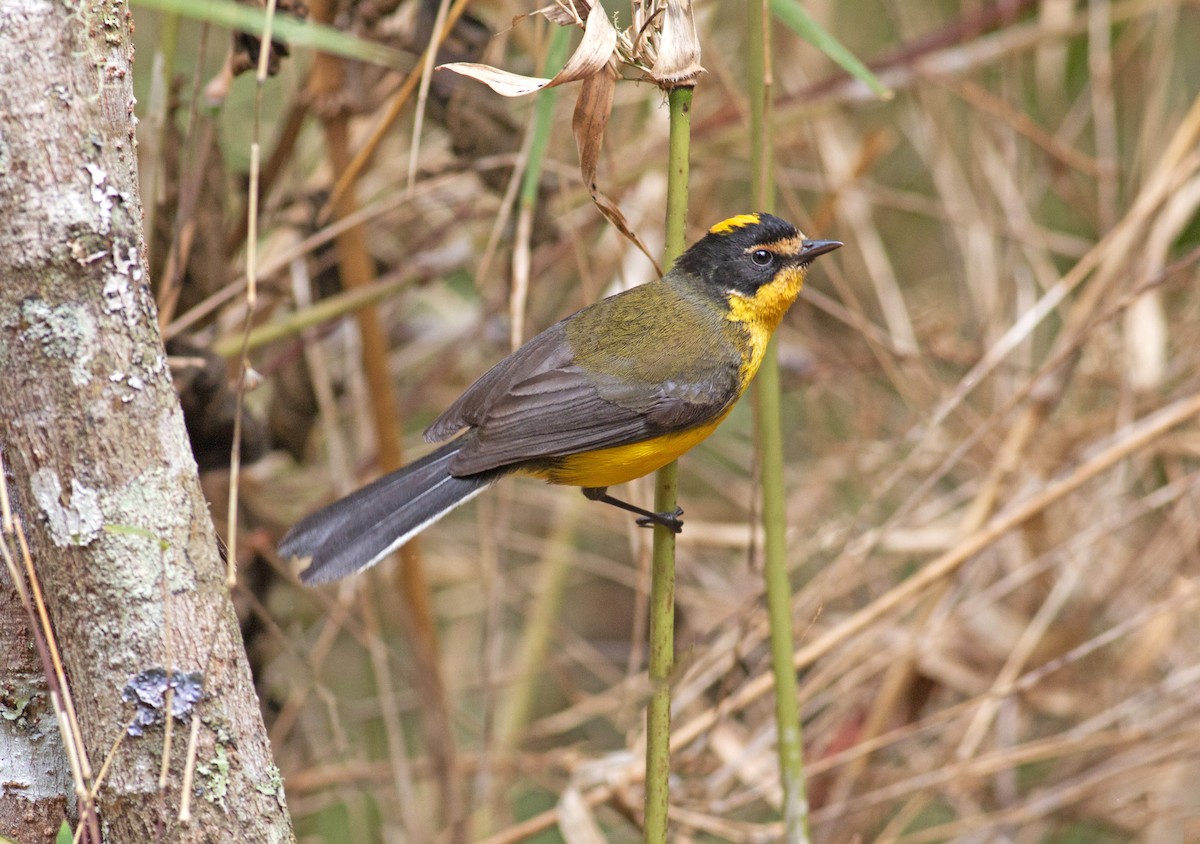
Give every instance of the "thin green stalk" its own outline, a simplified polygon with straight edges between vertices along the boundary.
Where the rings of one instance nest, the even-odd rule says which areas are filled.
[[[768,64],[769,42],[769,26],[764,4],[768,0],[747,0],[749,26],[747,50],[751,143],[751,200],[755,211],[772,212],[774,205],[774,192],[771,177],[773,169],[773,153],[768,117],[770,102],[769,92],[771,76]]]
[[[784,488],[779,365],[775,340],[770,341],[755,385],[764,525],[764,570],[775,690],[777,735],[785,831],[784,840],[790,844],[804,844],[809,841],[808,811],[796,677],[792,665],[793,639],[791,609],[791,587],[787,571],[785,486]],[[750,29],[748,50],[751,124],[752,197],[756,208],[766,211],[774,209],[770,122],[770,23],[764,7],[767,0],[748,0]]]
[[[543,664],[550,644],[569,570],[569,555],[566,551],[576,524],[575,497],[571,497],[566,510],[559,516],[553,537],[549,540],[538,580],[540,587],[523,632],[518,652],[516,680],[509,688],[498,706],[496,742],[506,751],[516,746],[528,721],[539,675],[536,667]],[[520,203],[523,209],[531,212],[537,202],[544,159],[550,136],[559,90],[555,88],[538,92],[526,168],[522,177]],[[542,70],[544,75],[551,76],[566,62],[572,29],[566,27],[554,27]]]
[[[693,91],[692,87],[680,87],[669,91],[669,132],[668,187],[665,233],[664,266],[669,268],[685,249],[689,162],[691,107]]]
[[[546,88],[538,94],[533,121],[530,129],[526,166],[522,175],[512,256],[512,288],[509,302],[511,348],[515,351],[525,340],[525,314],[530,282],[532,232],[544,160],[550,137],[559,90],[555,88]],[[557,26],[551,35],[543,68],[543,75],[552,76],[566,61],[570,40],[570,28]]]
[[[644,841],[648,844],[664,844],[667,840],[667,822],[669,795],[670,696],[669,679],[673,667],[674,639],[675,534],[663,527],[655,525],[653,539],[650,608],[649,676],[655,687],[647,709],[647,730]],[[670,120],[667,206],[664,266],[669,268],[683,251],[686,227],[692,87],[672,89],[669,93]],[[654,509],[659,512],[670,512],[676,508],[677,464],[673,462],[657,472]]]
[[[569,496],[565,501],[539,566],[538,589],[522,633],[516,659],[515,681],[504,690],[495,708],[494,745],[503,754],[509,754],[519,745],[529,722],[544,664],[549,651],[571,568],[572,550],[571,542],[582,500],[579,496]],[[518,236],[514,249],[514,265],[519,250],[526,257],[525,281],[528,277],[529,226],[537,204],[545,156],[550,138],[559,89],[553,88],[538,92],[519,197]],[[570,47],[571,28],[553,27],[542,68],[543,76],[553,76],[566,61]],[[515,284],[511,303],[514,346],[521,342],[527,284]],[[484,836],[493,830],[497,806],[485,795],[474,821],[476,836]],[[506,787],[496,788],[494,773],[490,768],[481,768],[480,782],[490,786],[489,791],[498,799]],[[495,618],[489,618],[488,629],[494,630]],[[490,674],[489,661],[485,660],[485,672]]]
[[[526,169],[522,179],[520,199],[522,206],[532,207],[537,201],[545,154],[549,141],[559,91],[556,87],[538,92]],[[543,69],[543,75],[553,76],[567,59],[572,29],[568,27],[555,26],[551,34]]]
[[[760,470],[763,497],[764,549],[764,570],[776,704],[777,740],[783,796],[783,811],[787,844],[801,844],[808,841],[808,809],[803,757],[803,746],[796,676],[792,664],[794,646],[791,607],[791,589],[786,560],[786,523],[781,426],[779,365],[775,345],[772,340],[757,377],[756,396],[758,403]]]

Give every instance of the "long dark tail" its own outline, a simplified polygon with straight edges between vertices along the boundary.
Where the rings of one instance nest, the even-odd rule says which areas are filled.
[[[301,580],[310,584],[329,582],[372,566],[428,526],[493,483],[502,473],[492,472],[464,477],[453,477],[449,472],[450,462],[463,445],[460,438],[308,516],[293,527],[278,546],[284,557],[312,557],[311,565],[301,573]]]

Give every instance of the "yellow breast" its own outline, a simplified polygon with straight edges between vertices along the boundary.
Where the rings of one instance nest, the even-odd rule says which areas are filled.
[[[687,430],[667,434],[648,440],[559,458],[552,467],[520,470],[522,474],[533,475],[551,483],[587,487],[607,487],[627,482],[655,471],[676,459],[708,437],[728,413],[728,409],[713,421]]]
[[[761,365],[768,343],[788,309],[795,301],[802,289],[806,271],[799,266],[782,270],[771,282],[760,287],[753,296],[744,296],[736,293],[730,295],[728,320],[744,327],[748,335],[748,342],[742,347],[742,381],[744,385],[752,379]]]

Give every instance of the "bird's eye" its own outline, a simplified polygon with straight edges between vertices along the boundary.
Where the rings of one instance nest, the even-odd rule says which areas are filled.
[[[774,260],[774,254],[768,250],[764,249],[756,249],[751,254],[751,260],[757,265],[761,267],[767,266]]]

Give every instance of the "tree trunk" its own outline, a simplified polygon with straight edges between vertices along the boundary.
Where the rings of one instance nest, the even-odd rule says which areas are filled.
[[[200,488],[145,278],[130,69],[132,56],[128,3],[118,0],[81,4],[42,0],[0,0],[0,346],[0,442],[15,510],[23,522],[61,650],[93,775],[125,733],[97,795],[105,838],[114,841],[293,841],[278,771],[274,766],[224,576],[213,527]],[[160,703],[136,707],[123,697],[124,690],[154,692],[166,676],[152,669],[195,672],[204,694],[175,725],[167,786],[160,792],[158,782],[164,744]],[[190,824],[178,820],[191,717],[200,721]],[[145,727],[135,736],[127,728],[139,715]],[[182,688],[174,696],[188,710],[188,694]],[[11,786],[0,793],[0,803],[14,799]]]
[[[69,817],[69,797],[73,792],[71,775],[59,734],[54,711],[48,698],[45,675],[32,641],[25,611],[6,574],[6,567],[0,567],[0,703],[0,834],[23,844],[32,844],[52,841],[63,820]]]

